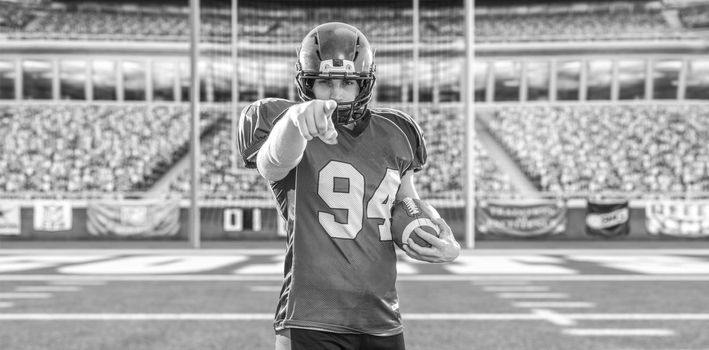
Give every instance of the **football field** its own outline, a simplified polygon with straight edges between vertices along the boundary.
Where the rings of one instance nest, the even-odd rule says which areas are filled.
[[[408,349],[597,349],[601,350],[660,349],[672,350],[709,349],[709,250],[587,250],[571,249],[539,250],[487,250],[465,250],[456,263],[445,265],[419,263],[400,255],[398,287]],[[273,332],[271,323],[280,286],[283,260],[281,249],[222,249],[42,250],[0,249],[0,348],[4,350],[61,349],[273,349]]]

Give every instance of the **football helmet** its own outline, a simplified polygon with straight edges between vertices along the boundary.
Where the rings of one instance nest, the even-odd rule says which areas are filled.
[[[298,51],[296,82],[297,90],[301,100],[306,101],[314,99],[313,86],[315,79],[341,79],[356,80],[359,87],[359,95],[352,101],[338,102],[338,107],[333,113],[333,122],[337,124],[350,124],[362,118],[371,99],[375,80],[374,74],[376,67],[373,61],[374,53],[367,38],[355,27],[341,22],[330,22],[318,26],[311,30],[303,40]]]

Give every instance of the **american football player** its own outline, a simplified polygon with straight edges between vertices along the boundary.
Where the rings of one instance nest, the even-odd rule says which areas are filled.
[[[283,284],[275,315],[276,349],[404,349],[403,329],[396,288],[396,256],[390,229],[390,214],[394,200],[406,197],[418,198],[412,175],[423,168],[427,157],[425,142],[420,128],[410,116],[398,110],[368,108],[375,82],[374,54],[368,39],[356,28],[348,24],[333,22],[318,25],[305,36],[298,51],[296,85],[301,102],[270,98],[258,101],[244,109],[240,118],[238,135],[239,149],[247,167],[256,168],[269,183],[287,226],[287,245]],[[439,216],[434,220],[441,230],[439,238],[420,230],[418,234],[432,245],[429,249],[410,242],[405,252],[415,259],[431,262],[450,262],[459,255],[460,248],[446,222]]]

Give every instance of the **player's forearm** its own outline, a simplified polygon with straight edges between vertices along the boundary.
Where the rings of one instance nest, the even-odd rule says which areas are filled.
[[[271,181],[276,181],[283,178],[300,162],[307,143],[304,137],[300,134],[298,129],[293,123],[290,118],[286,116],[276,123],[262,147],[257,156],[257,167],[262,176]]]

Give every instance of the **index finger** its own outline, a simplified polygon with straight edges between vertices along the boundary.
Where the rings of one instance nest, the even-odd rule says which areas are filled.
[[[331,116],[332,112],[337,108],[337,102],[333,100],[327,100],[323,105],[323,111],[327,117]]]

